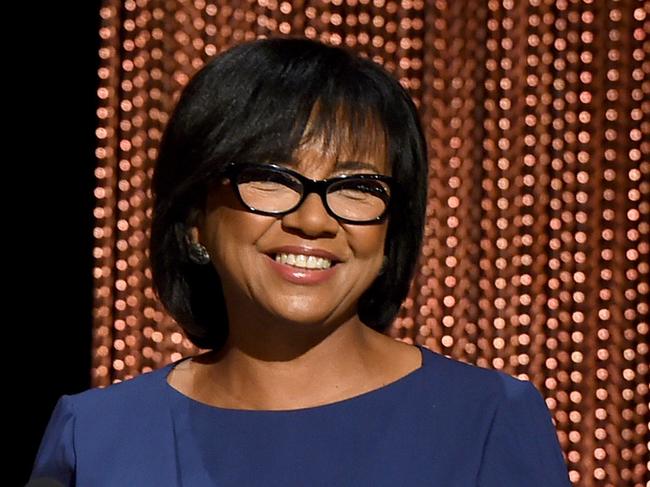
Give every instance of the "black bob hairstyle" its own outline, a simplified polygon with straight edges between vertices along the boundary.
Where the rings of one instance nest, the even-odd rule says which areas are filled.
[[[150,251],[154,287],[162,303],[196,346],[208,349],[220,349],[228,335],[228,321],[220,278],[212,265],[198,265],[189,261],[186,236],[193,217],[204,205],[208,189],[220,176],[229,162],[287,162],[308,137],[323,137],[332,143],[347,144],[375,145],[382,141],[396,183],[392,196],[385,247],[386,267],[361,297],[358,304],[358,316],[367,326],[383,331],[395,317],[408,290],[420,249],[426,204],[427,170],[426,147],[416,109],[406,90],[377,64],[341,49],[305,39],[275,38],[254,41],[237,46],[214,58],[193,77],[184,90],[166,127],[161,143],[152,183],[154,202]]]

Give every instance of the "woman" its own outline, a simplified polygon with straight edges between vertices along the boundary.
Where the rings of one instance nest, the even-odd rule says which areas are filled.
[[[545,403],[531,385],[505,375],[455,362],[425,349],[402,344],[380,333],[393,320],[406,294],[419,251],[426,200],[426,150],[415,108],[405,91],[378,66],[339,49],[300,39],[271,39],[241,45],[212,60],[187,86],[165,131],[153,182],[155,199],[150,256],[158,296],[195,344],[210,351],[118,385],[61,398],[53,415],[38,455],[33,475],[56,478],[70,485],[264,485],[315,485],[568,486],[566,471]]]

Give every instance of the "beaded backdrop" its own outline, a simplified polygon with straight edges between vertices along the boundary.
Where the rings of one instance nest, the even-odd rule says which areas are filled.
[[[300,35],[350,47],[384,65],[410,90],[420,110],[430,147],[430,190],[424,244],[412,290],[389,333],[400,340],[420,343],[451,357],[532,380],[546,398],[576,486],[640,486],[648,480],[648,329],[650,173],[649,142],[650,2],[630,0],[295,0],[191,0],[105,0],[101,9],[101,66],[99,70],[95,228],[94,385],[107,385],[158,367],[195,351],[153,296],[146,254],[151,207],[150,178],[162,131],[181,89],[208,58],[236,43],[268,35]]]

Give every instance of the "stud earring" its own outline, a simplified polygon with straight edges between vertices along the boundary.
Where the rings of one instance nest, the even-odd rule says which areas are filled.
[[[198,265],[204,265],[210,262],[210,256],[206,247],[201,244],[197,242],[190,242],[188,248],[188,255],[190,260],[194,263]]]

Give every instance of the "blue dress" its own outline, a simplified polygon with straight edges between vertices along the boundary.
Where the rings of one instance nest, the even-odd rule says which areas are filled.
[[[400,379],[373,391],[327,405],[288,411],[257,411],[220,408],[197,402],[171,387],[166,380],[173,364],[119,384],[61,398],[54,410],[37,455],[32,478],[48,477],[78,487],[127,486],[238,486],[397,486],[568,487],[570,483],[551,419],[542,397],[529,382],[520,381],[502,373],[467,365],[422,348],[422,366]]]

